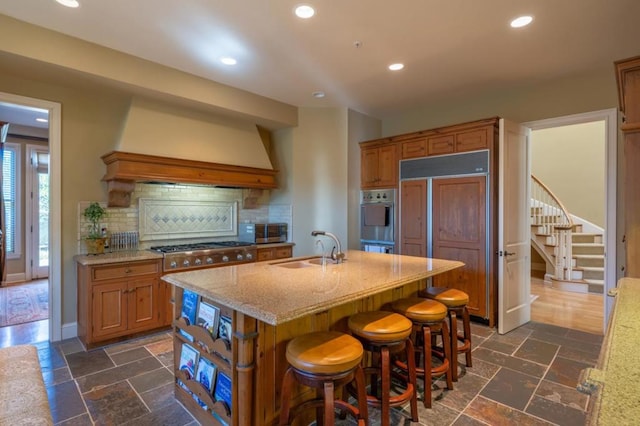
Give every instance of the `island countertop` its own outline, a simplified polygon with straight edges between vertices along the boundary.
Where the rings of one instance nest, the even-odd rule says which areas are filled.
[[[190,290],[225,306],[274,326],[397,287],[463,266],[463,262],[348,250],[345,263],[333,264],[329,258],[325,267],[307,262],[318,256],[291,258],[284,260],[262,262],[168,274],[162,277],[165,282]]]

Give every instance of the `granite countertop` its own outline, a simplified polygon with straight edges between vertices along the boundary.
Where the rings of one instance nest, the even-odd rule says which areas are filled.
[[[146,250],[128,250],[130,251],[107,252],[102,254],[92,255],[83,254],[74,256],[74,260],[81,265],[86,266],[106,264],[122,262],[140,261],[143,260],[160,259],[164,258],[162,254]]]
[[[638,362],[638,344],[640,340],[640,316],[637,311],[640,306],[640,279],[634,278],[623,278],[618,283],[615,305],[603,343],[597,368],[584,370],[578,388],[582,392],[591,394],[596,399],[591,405],[591,411],[589,415],[589,425],[613,425],[636,424],[640,418],[640,362]]]
[[[346,261],[340,264],[328,263],[325,267],[307,262],[318,257],[301,257],[176,273],[165,275],[162,279],[179,287],[191,290],[216,302],[272,325],[276,325],[329,309],[333,307],[463,266],[463,262],[366,252],[351,250],[346,252]],[[303,267],[292,267],[278,266],[284,265]]]

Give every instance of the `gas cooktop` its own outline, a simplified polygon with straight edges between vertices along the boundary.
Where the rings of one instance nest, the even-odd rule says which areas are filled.
[[[218,241],[214,242],[203,242],[184,244],[158,246],[150,247],[150,250],[162,253],[173,253],[186,252],[200,250],[223,249],[228,248],[253,246],[253,244],[248,242],[234,241]]]

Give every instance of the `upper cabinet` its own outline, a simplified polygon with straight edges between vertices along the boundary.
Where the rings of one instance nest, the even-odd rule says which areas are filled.
[[[398,180],[398,151],[397,144],[393,143],[386,143],[378,141],[372,141],[361,144],[361,186],[363,189],[382,188],[392,188],[397,186]]]
[[[640,192],[638,185],[640,178],[640,169],[638,165],[640,161],[640,56],[620,61],[615,63],[616,68],[620,108],[623,114],[623,122],[620,126],[624,136],[623,148],[624,152],[622,166],[624,178],[621,184],[624,209],[624,237],[626,252],[624,273],[626,277],[640,278]]]

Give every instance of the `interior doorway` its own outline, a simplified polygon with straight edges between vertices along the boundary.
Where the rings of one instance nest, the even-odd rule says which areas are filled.
[[[47,199],[48,209],[48,224],[41,228],[38,238],[38,258],[41,254],[40,249],[40,237],[44,232],[47,236],[48,247],[46,255],[48,275],[49,318],[48,323],[50,341],[58,341],[75,335],[73,327],[69,328],[69,337],[64,334],[62,324],[61,257],[61,107],[59,103],[0,92],[0,104],[18,105],[22,107],[47,111],[49,121],[48,126],[49,157],[48,174],[48,195]]]
[[[597,146],[581,145],[579,140],[574,142],[574,155],[569,154],[559,138],[547,144],[547,148],[553,151],[537,157],[534,149],[532,153],[532,170],[546,175],[549,180],[556,180],[556,188],[568,198],[574,198],[568,203],[584,217],[577,219],[583,222],[589,231],[595,232],[600,223],[603,231],[604,259],[601,296],[596,296],[592,293],[587,296],[569,293],[564,298],[561,292],[549,296],[549,292],[542,293],[540,287],[542,280],[537,281],[539,291],[538,296],[544,295],[540,302],[545,304],[545,322],[553,321],[555,316],[559,322],[565,321],[561,315],[546,315],[553,311],[560,312],[569,308],[576,308],[575,317],[584,309],[593,311],[593,305],[601,307],[593,314],[601,323],[601,327],[592,327],[591,332],[604,332],[611,307],[611,303],[606,296],[608,289],[615,287],[616,277],[616,207],[617,110],[611,109],[526,123],[524,125],[532,129],[532,146],[536,145],[536,130],[541,139],[555,134],[565,138],[573,132],[579,136],[581,130],[596,133],[588,136]],[[591,186],[599,188],[586,192],[587,196],[580,196],[580,191],[567,185],[573,180],[582,183],[591,180]],[[581,169],[580,158],[585,159],[585,168]],[[567,299],[573,301],[573,305],[566,305]],[[546,164],[538,164],[536,168],[536,160]],[[590,167],[599,170],[589,170]],[[594,193],[601,195],[593,197]]]

